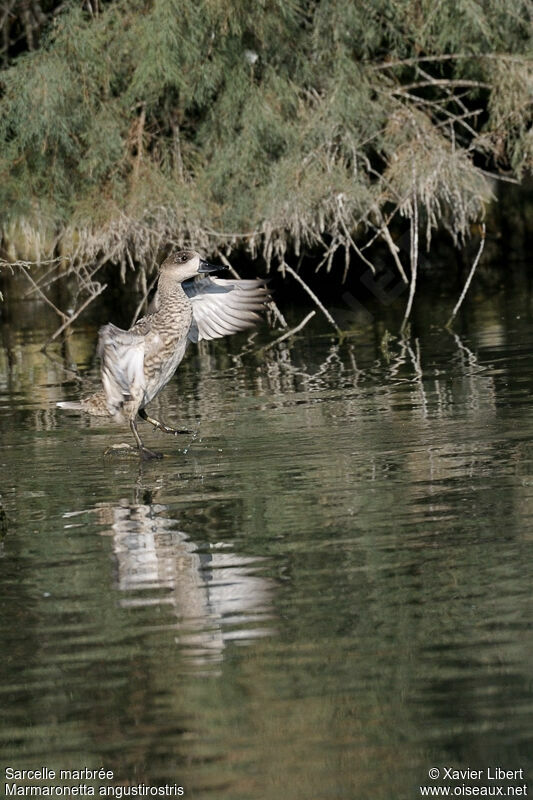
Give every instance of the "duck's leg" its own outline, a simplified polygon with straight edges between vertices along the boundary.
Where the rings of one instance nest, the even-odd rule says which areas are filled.
[[[149,449],[144,446],[137,429],[137,427],[134,419],[132,418],[130,421],[130,426],[133,434],[137,443],[137,446],[140,454],[143,459],[159,458],[163,457],[161,453],[156,452]]]
[[[139,416],[144,420],[152,424],[155,428],[167,433],[175,435],[184,434],[191,434],[191,431],[184,429],[174,429],[155,419],[150,417],[146,412],[144,408],[140,408],[138,412]]]

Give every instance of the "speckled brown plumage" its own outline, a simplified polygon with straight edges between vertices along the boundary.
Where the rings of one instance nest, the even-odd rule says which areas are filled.
[[[143,409],[155,397],[172,377],[183,357],[188,343],[225,336],[252,326],[260,319],[258,313],[268,298],[268,293],[262,280],[227,280],[195,277],[201,273],[208,273],[221,269],[207,264],[196,251],[180,251],[170,256],[162,265],[156,293],[149,313],[126,332],[110,323],[100,328],[98,350],[101,361],[102,389],[78,403],[57,403],[64,408],[79,409],[95,416],[109,416],[118,422],[129,422],[140,452],[145,457],[160,456],[144,447],[138,433],[135,420],[137,414],[161,430],[175,434],[181,432],[149,417]]]

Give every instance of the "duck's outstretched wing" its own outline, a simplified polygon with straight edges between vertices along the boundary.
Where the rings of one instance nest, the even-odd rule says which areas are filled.
[[[270,296],[263,280],[231,280],[205,277],[187,281],[182,284],[184,290],[191,301],[193,312],[193,322],[188,335],[190,340],[194,342],[222,337],[254,326],[261,318],[257,312],[262,310]]]
[[[101,327],[99,332],[98,353],[101,360],[101,377],[107,405],[109,412],[112,416],[120,415],[125,403],[141,401],[145,389],[144,366],[144,352],[145,348],[144,335],[130,331],[125,331],[110,323]]]

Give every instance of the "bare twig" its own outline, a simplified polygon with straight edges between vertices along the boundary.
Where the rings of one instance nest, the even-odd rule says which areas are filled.
[[[93,292],[77,310],[58,328],[45,344],[42,349],[44,351],[50,343],[56,339],[61,333],[71,325],[74,321],[85,309],[89,304],[107,288],[107,284],[97,285]]]
[[[446,324],[449,329],[465,297],[477,267],[483,251],[485,243],[486,229],[485,223],[482,223],[481,228],[481,235],[479,247],[475,258],[459,299],[454,308],[451,315]]]
[[[339,210],[339,219],[344,232],[347,239],[350,244],[362,261],[369,266],[373,274],[376,275],[376,269],[372,262],[367,259],[359,248],[355,243],[347,228],[344,218],[343,196],[341,194],[337,196],[337,202]]]
[[[0,267],[7,267],[11,269],[15,267],[24,267],[41,266],[45,265],[59,262],[64,260],[68,257],[62,256],[59,257],[45,260],[33,261],[24,260],[8,261],[0,258]]]
[[[481,173],[494,180],[498,181],[507,182],[516,185],[521,185],[522,181],[516,178],[515,178],[497,173],[493,173],[482,168],[477,165],[477,170]]]
[[[267,307],[278,321],[282,328],[288,328],[288,325],[283,314],[271,296],[269,302],[267,303]]]
[[[473,137],[478,137],[476,131],[464,120],[469,117],[477,115],[481,111],[475,111],[467,113],[463,115],[459,115],[447,109],[445,105],[453,101],[463,106],[460,95],[454,93],[449,89],[445,89],[446,97],[439,100],[431,100],[406,92],[401,92],[401,97],[411,101],[417,105],[423,106],[431,110],[435,114],[444,115],[446,119],[434,124],[437,128],[448,123],[458,123]]]
[[[159,275],[157,273],[150,283],[137,306],[133,317],[130,326],[131,328],[136,323],[140,313],[146,301],[148,296],[158,279]]]
[[[440,87],[459,88],[463,87],[474,88],[480,88],[489,90],[493,88],[492,84],[480,81],[464,79],[430,79],[432,80],[419,81],[397,87],[391,91],[391,94],[402,94],[409,91],[429,87]]]
[[[60,265],[55,263],[50,269],[46,271],[44,275],[36,282],[39,288],[43,290],[47,288],[55,282],[62,276],[55,274],[57,270]],[[24,295],[24,299],[33,295],[37,291],[35,287],[31,286]]]
[[[288,328],[288,324],[283,314],[271,296],[269,303],[268,301],[267,306],[272,312],[277,319],[280,324],[282,328]]]
[[[401,277],[404,283],[407,284],[408,280],[400,260],[398,253],[398,248],[392,239],[390,232],[386,223],[384,221],[380,232],[382,233],[384,239],[387,244],[395,262]]]
[[[302,286],[310,296],[322,312],[326,318],[335,329],[340,336],[342,332],[337,324],[331,315],[324,306],[316,295],[297,273],[285,262],[283,262],[279,269],[283,267],[285,271],[290,273]]]
[[[225,256],[225,255],[218,250],[217,252],[220,259],[236,279],[240,279],[240,275],[238,273],[234,268],[229,261]]]
[[[7,19],[11,13],[16,4],[16,0],[12,0],[6,4],[3,15],[0,19],[0,29],[3,27]]]
[[[418,257],[418,203],[416,191],[413,191],[412,212],[410,219],[411,227],[411,236],[410,259],[411,275],[409,296],[400,332],[404,333],[411,311],[416,288]]]
[[[450,102],[455,102],[463,112],[463,115],[458,115],[441,106],[440,112],[448,116],[451,120],[451,124],[458,122],[476,139],[477,133],[469,124],[464,121],[465,116],[467,117],[483,112],[481,110],[469,113],[467,106],[462,101],[461,93],[454,93],[451,88],[445,87],[444,91]],[[419,65],[418,70],[423,77],[430,81],[434,80],[433,76],[421,67]],[[438,129],[439,125],[446,124],[446,120],[436,125]]]
[[[392,211],[387,216],[385,220],[381,210],[375,203],[371,208],[370,211],[365,220],[366,223],[375,230],[374,234],[360,249],[365,250],[372,246],[376,240],[382,236],[382,229],[381,227],[384,223],[387,227],[399,210],[401,202],[398,202]],[[370,212],[375,213],[377,220],[375,224],[370,217]]]
[[[452,60],[475,60],[488,59],[506,61],[528,64],[530,60],[526,57],[514,56],[503,54],[492,53],[488,54],[472,53],[468,54],[455,53],[451,54],[445,54],[429,56],[415,57],[385,62],[374,65],[370,65],[370,69],[378,71],[399,66],[406,66],[424,63]]]
[[[277,344],[283,341],[297,333],[309,322],[311,318],[315,316],[316,312],[315,310],[312,310],[298,325],[262,348],[261,348],[259,352],[263,352],[273,347]]]
[[[39,295],[55,312],[59,316],[65,321],[68,319],[68,316],[57,307],[46,295],[32,277],[24,266],[20,266],[21,271],[32,285]]]

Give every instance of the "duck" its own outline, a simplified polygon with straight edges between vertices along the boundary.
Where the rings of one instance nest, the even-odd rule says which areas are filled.
[[[189,344],[224,337],[255,326],[261,319],[260,313],[269,299],[269,293],[264,280],[221,279],[210,275],[226,268],[208,263],[196,250],[185,249],[171,253],[161,264],[156,291],[147,313],[128,330],[123,330],[110,322],[99,329],[97,353],[100,359],[101,389],[78,402],[57,402],[58,408],[81,411],[93,416],[108,417],[120,424],[129,424],[136,446],[125,445],[128,449],[136,450],[142,459],[162,458],[162,454],[145,447],[138,430],[137,419],[141,419],[160,431],[171,435],[190,434],[189,430],[171,427],[147,414],[146,407],[170,381],[182,360]]]

